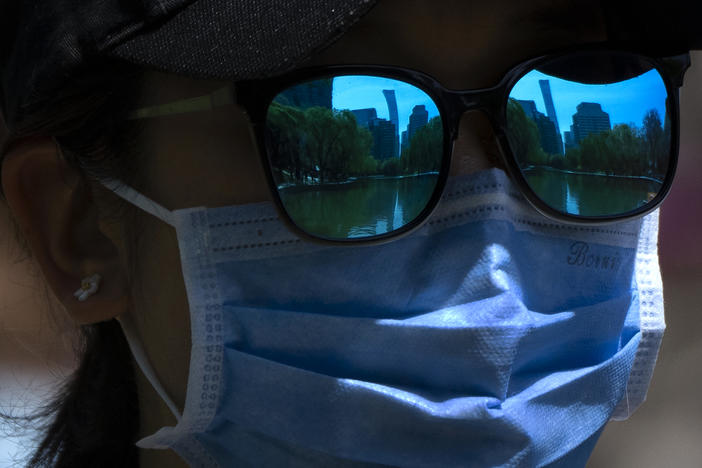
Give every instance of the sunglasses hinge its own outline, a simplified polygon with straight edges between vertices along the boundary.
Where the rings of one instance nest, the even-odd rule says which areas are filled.
[[[660,59],[669,75],[673,85],[678,88],[683,86],[685,72],[691,65],[691,60],[689,52],[675,56],[662,58]]]

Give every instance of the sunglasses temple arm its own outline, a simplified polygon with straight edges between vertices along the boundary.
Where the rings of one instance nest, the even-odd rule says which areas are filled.
[[[207,111],[220,107],[235,103],[233,86],[228,85],[213,92],[207,95],[174,101],[169,103],[159,105],[144,107],[131,111],[126,118],[129,120],[134,120],[189,113]]]

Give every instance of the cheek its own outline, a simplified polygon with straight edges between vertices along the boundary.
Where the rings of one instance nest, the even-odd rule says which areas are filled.
[[[207,206],[211,207],[258,202],[268,200],[270,196],[260,157],[250,134],[248,121],[241,111],[231,107],[206,113],[168,117],[154,124],[149,136],[150,149],[146,165],[144,186],[149,188],[154,199],[159,200],[169,209],[197,206]]]
[[[211,135],[208,147],[209,153],[203,169],[204,173],[202,183],[209,186],[211,202],[209,206],[216,206],[252,203],[271,200],[271,198],[264,170],[263,162],[250,128],[250,124],[244,113],[238,107],[230,107],[213,112],[213,116],[218,125],[207,127]]]
[[[254,144],[249,141],[248,133],[243,133],[218,140],[216,146],[208,148],[199,164],[194,170],[193,179],[197,185],[196,189],[199,194],[202,205],[213,207],[240,204],[253,203],[270,200],[270,195],[261,158]]]

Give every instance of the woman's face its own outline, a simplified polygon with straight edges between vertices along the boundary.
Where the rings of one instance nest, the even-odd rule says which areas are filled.
[[[495,0],[489,2],[457,0],[434,2],[415,0],[381,0],[378,5],[348,31],[342,38],[301,66],[332,64],[388,64],[419,70],[434,77],[446,87],[457,89],[483,88],[496,84],[507,70],[519,62],[557,48],[605,40],[605,32],[599,9],[590,2]],[[170,210],[198,206],[214,207],[271,200],[271,196],[256,147],[251,136],[247,117],[239,107],[232,105],[210,111],[161,117],[144,121],[143,154],[139,161],[140,171],[133,187]],[[159,379],[181,411],[185,401],[190,351],[190,328],[188,302],[180,266],[180,257],[175,229],[156,218],[139,210],[135,224],[125,223],[122,230],[103,224],[99,227],[115,246],[120,265],[128,265],[127,258],[136,258],[135,275],[125,293],[127,306],[120,312],[133,314],[141,340]],[[469,112],[462,116],[458,137],[454,144],[451,175],[472,172],[501,164],[490,124],[480,112]],[[149,71],[143,89],[142,106],[148,106],[207,94],[227,84],[221,81],[197,80]],[[151,434],[163,426],[176,424],[173,416],[141,373],[137,371],[141,413],[140,437]],[[80,322],[104,320],[111,317],[81,315],[72,301],[64,301],[65,308]],[[127,245],[130,231],[139,231],[138,242],[130,249]],[[112,278],[105,274],[104,283],[108,286]],[[66,291],[57,291],[57,297],[66,297]],[[103,190],[104,197],[117,197]]]
[[[516,1],[467,2],[463,0],[432,2],[413,0],[383,0],[342,38],[302,66],[333,64],[389,64],[419,70],[431,75],[448,88],[461,89],[482,88],[496,84],[507,70],[517,63],[552,49],[606,39],[600,12],[590,2]],[[252,140],[246,115],[233,104],[210,112],[168,116],[147,121],[145,157],[142,176],[135,188],[170,209],[203,206],[211,207],[257,202],[271,199],[257,150]],[[180,269],[178,247],[174,229],[144,212],[140,216],[144,229],[138,249],[138,276],[135,281],[145,293],[134,295],[134,309],[146,349],[167,389],[181,409],[185,399],[190,346],[190,328],[187,298]],[[451,174],[471,172],[500,164],[490,123],[478,112],[463,115],[452,159]],[[150,72],[144,91],[144,105],[163,103],[179,99],[204,95],[223,86],[224,82],[201,81]],[[142,398],[148,399],[149,408],[160,408],[152,415],[141,415],[148,420],[142,430],[145,436],[158,429],[164,420],[173,423],[172,417],[148,384],[142,380]]]
[[[603,40],[605,36],[599,12],[584,3],[542,1],[529,2],[507,1],[484,2],[446,1],[437,5],[422,1],[405,1],[383,0],[338,41],[300,66],[339,64],[388,64],[419,70],[433,76],[446,87],[456,89],[484,88],[496,84],[508,69],[517,63],[550,50],[575,44]],[[270,200],[270,193],[259,162],[259,155],[250,135],[247,117],[236,105],[206,113],[179,115],[154,119],[148,123],[146,159],[141,187],[167,207],[173,209],[199,205],[218,206]],[[479,112],[464,114],[453,156],[452,173],[472,171],[500,163],[490,125]],[[225,86],[225,82],[198,81],[150,72],[143,94],[145,106],[188,97],[200,96]]]

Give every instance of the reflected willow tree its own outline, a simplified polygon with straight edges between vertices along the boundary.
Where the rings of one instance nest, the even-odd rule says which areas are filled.
[[[440,117],[433,118],[423,127],[417,130],[400,157],[380,160],[373,156],[373,135],[368,128],[359,125],[353,112],[319,107],[304,108],[273,102],[269,108],[266,124],[265,140],[273,174],[283,206],[294,222],[305,231],[330,238],[346,238],[382,234],[401,227],[415,219],[426,206],[435,189],[443,152],[443,129]]]
[[[416,174],[439,171],[443,154],[443,128],[440,116],[436,116],[431,119],[413,135],[407,148],[402,154],[401,158],[403,174]]]
[[[303,162],[303,153],[304,143],[301,135],[297,130],[304,119],[303,111],[294,107],[282,105],[274,102],[268,112],[266,130],[266,142],[268,153],[271,157],[275,180],[279,182],[301,182],[307,177],[309,172]]]
[[[303,110],[273,102],[269,109],[266,130],[267,134],[266,141],[274,170],[277,183],[321,184],[346,180],[350,176],[364,176],[377,172],[377,164],[370,154],[372,143],[372,137],[369,130],[358,126],[354,114],[347,110],[339,111],[321,107],[311,107]]]
[[[270,156],[275,179],[278,185],[317,185],[344,182],[350,179],[382,175],[389,176],[407,176],[439,171],[443,152],[443,129],[440,117],[434,117],[414,134],[408,146],[399,158],[379,160],[372,154],[373,137],[369,129],[359,125],[352,111],[315,107],[304,109],[279,103],[274,101],[268,111],[266,130],[266,145]]]

